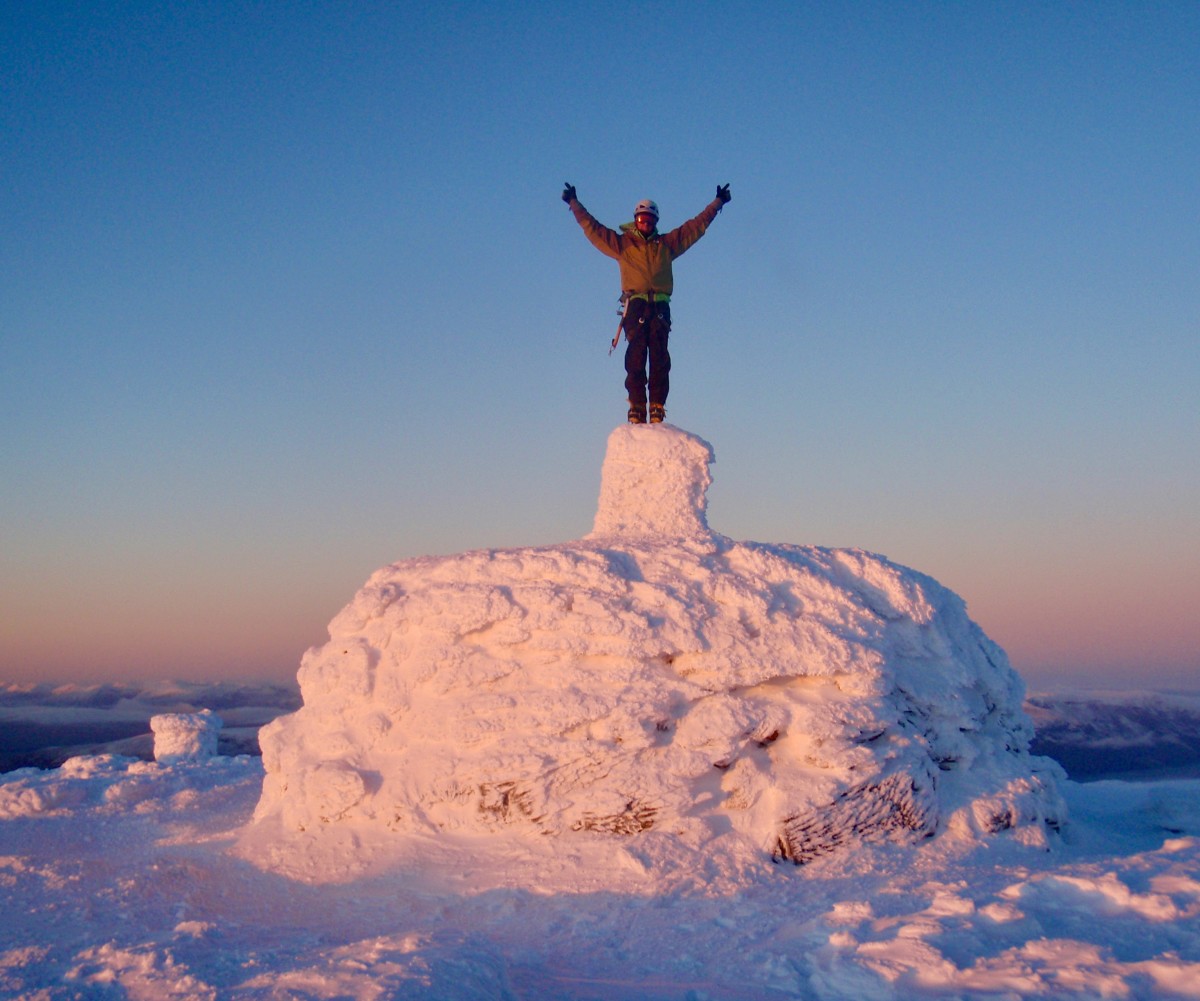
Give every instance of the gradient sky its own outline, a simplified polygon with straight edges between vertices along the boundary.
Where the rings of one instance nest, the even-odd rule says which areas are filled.
[[[732,538],[868,548],[932,575],[955,590],[1032,686],[1200,684],[1200,3],[60,3],[4,3],[0,18],[0,680],[285,677],[373,569],[409,555],[568,541],[591,529],[607,433],[624,418],[621,361],[606,351],[616,323],[617,267],[588,245],[558,196],[566,180],[602,222],[621,224],[641,197],[657,199],[668,228],[695,214],[729,181],[734,200],[676,268],[670,421],[711,441],[717,454],[708,521]]]

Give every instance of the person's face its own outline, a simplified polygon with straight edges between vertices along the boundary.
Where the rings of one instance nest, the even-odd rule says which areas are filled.
[[[635,225],[640,233],[647,235],[655,230],[656,220],[653,215],[646,213],[640,213],[635,216]]]

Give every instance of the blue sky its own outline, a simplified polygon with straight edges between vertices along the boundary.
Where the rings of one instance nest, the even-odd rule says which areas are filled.
[[[600,220],[618,225],[642,196],[657,199],[668,227],[696,214],[727,181],[734,200],[676,268],[670,420],[715,445],[710,524],[733,538],[865,547],[931,574],[958,592],[1032,685],[1200,681],[1200,281],[1200,4],[839,4],[74,4],[6,4],[0,14],[0,210],[0,617],[0,677],[284,677],[372,569],[408,555],[566,541],[590,530],[606,436],[624,416],[621,361],[606,352],[616,322],[617,268],[588,245],[558,197],[565,180]]]

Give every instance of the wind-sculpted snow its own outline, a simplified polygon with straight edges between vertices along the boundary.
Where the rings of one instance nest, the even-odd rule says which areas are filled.
[[[1021,708],[1022,686],[1003,654],[968,617],[962,600],[930,578],[863,551],[733,541],[709,530],[704,510],[711,446],[684,431],[664,426],[618,428],[610,437],[594,531],[584,539],[559,545],[406,560],[378,571],[330,625],[330,642],[305,654],[299,672],[303,708],[266,726],[260,735],[267,775],[255,819],[290,832],[375,830],[402,837],[521,830],[557,838],[635,838],[670,865],[694,855],[767,855],[802,862],[865,840],[917,840],[950,828],[970,837],[1005,830],[1039,845],[1063,817],[1051,762],[1028,755],[1031,727]]]

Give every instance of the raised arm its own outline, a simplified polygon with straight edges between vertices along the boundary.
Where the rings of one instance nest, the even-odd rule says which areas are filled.
[[[681,255],[704,235],[708,227],[731,197],[728,184],[717,187],[717,194],[713,201],[698,215],[662,237],[663,242],[667,245],[673,257],[677,257]]]
[[[577,199],[575,187],[569,183],[563,188],[562,199],[566,202],[589,241],[607,256],[618,258],[621,238],[620,234],[599,223],[582,205]]]

